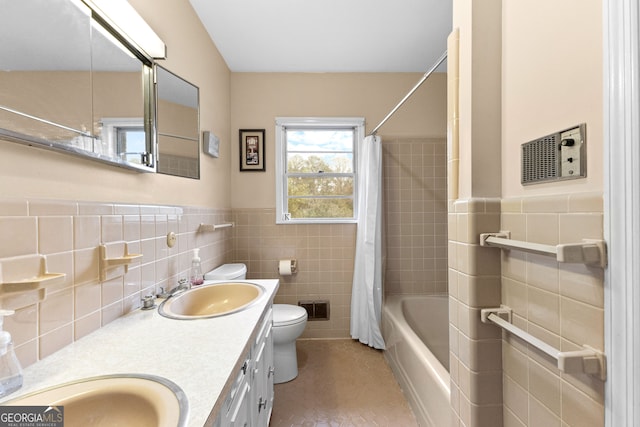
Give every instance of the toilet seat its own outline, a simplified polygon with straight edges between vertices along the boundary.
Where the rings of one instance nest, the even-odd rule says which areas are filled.
[[[273,304],[273,326],[277,327],[293,325],[307,320],[307,312],[303,307],[286,304]]]

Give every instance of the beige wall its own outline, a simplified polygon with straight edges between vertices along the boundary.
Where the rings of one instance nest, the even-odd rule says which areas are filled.
[[[497,1],[474,3],[467,0],[454,1],[454,28],[460,28],[459,140],[460,168],[459,194],[461,198],[494,196],[511,197],[598,191],[603,189],[602,60],[602,2],[573,0],[559,3],[551,1],[501,2]],[[520,144],[581,124],[587,124],[587,178],[523,187],[520,183]],[[567,21],[573,22],[577,12],[580,18],[568,26]]]
[[[603,190],[603,73],[602,50],[602,3],[598,0],[583,1],[579,0],[561,1],[545,0],[543,1],[503,2],[503,51],[502,70],[503,114],[502,118],[503,170],[502,181],[504,197],[509,197],[599,191]],[[545,184],[523,187],[520,183],[520,144],[580,124],[586,122],[587,134],[587,178],[551,184]]]
[[[503,2],[503,21],[502,142],[503,160],[501,229],[511,230],[514,239],[550,244],[579,242],[585,238],[603,239],[602,191],[603,187],[603,116],[602,3],[598,0],[585,2],[577,0],[560,2],[545,1]],[[580,349],[585,345],[604,351],[604,285],[602,268],[558,263],[552,259],[511,251],[502,255],[502,303],[514,308],[514,323],[555,347],[565,351]],[[519,339],[507,339],[503,345],[504,423],[509,426],[557,425],[598,427],[604,425],[604,382],[593,376],[561,373],[552,361],[526,346]],[[520,144],[586,122],[587,178],[525,187],[520,185]],[[570,27],[565,24],[573,20],[578,12],[580,17]]]
[[[460,150],[459,199],[449,205],[449,267],[452,403],[455,426],[604,426],[603,382],[591,375],[560,373],[553,360],[496,327],[479,322],[479,309],[504,304],[514,309],[514,324],[564,352],[587,344],[603,351],[603,268],[559,263],[552,258],[480,247],[477,234],[501,229],[511,231],[513,239],[553,245],[589,238],[602,239],[602,110],[602,6],[600,1],[581,2],[576,0],[560,3],[549,0],[493,4],[459,0],[454,3],[454,28],[460,28],[459,119]],[[588,178],[523,187],[520,183],[520,144],[581,123],[587,124]],[[501,169],[496,198],[488,199],[476,183],[478,166],[492,174],[493,163]],[[499,99],[491,98],[483,107],[480,101],[490,95],[484,88],[493,87],[495,76],[486,75],[481,66],[493,59],[500,63]],[[490,159],[481,151],[494,151],[496,142],[483,137],[495,122],[481,120],[489,110],[499,116],[498,129],[492,129],[500,142],[500,156]],[[497,35],[489,47],[482,47],[488,36],[476,30],[493,26]],[[499,51],[497,58],[482,54],[486,49]]]
[[[371,131],[415,84],[422,77],[420,73],[358,74],[345,74],[233,73],[231,81],[232,92],[231,109],[232,155],[232,208],[275,208],[275,176],[274,171],[275,159],[275,118],[279,116],[349,116],[366,117],[366,132]],[[430,77],[395,115],[378,132],[379,136],[412,137],[444,137],[446,133],[446,74],[436,73]],[[239,173],[238,129],[260,129],[266,129],[266,173]]]
[[[274,301],[293,304],[303,300],[330,300],[331,320],[309,322],[302,337],[325,338],[349,337],[351,291],[356,224],[275,225],[275,140],[275,118],[279,116],[365,116],[367,132],[374,128],[422,76],[418,74],[270,74],[233,73],[231,106],[233,146],[238,146],[238,129],[266,129],[266,172],[238,172],[238,148],[232,149],[232,205],[237,224],[234,255],[235,260],[248,263],[248,277],[261,278],[278,277],[276,270],[278,259],[296,257],[299,262],[299,272],[294,276],[281,278],[281,285]],[[444,206],[444,137],[446,133],[446,74],[433,74],[380,131],[385,146],[400,143],[405,148],[395,147],[392,152],[407,151],[413,141],[415,153],[420,152],[420,159],[403,158],[412,166],[427,159],[429,166],[418,165],[415,170],[418,175],[432,173],[426,183],[420,178],[413,182],[389,181],[388,185],[402,186],[402,194],[416,190],[403,202],[407,205],[436,208],[422,200],[425,193],[434,188],[443,189],[440,195]],[[429,280],[408,279],[410,273],[398,271],[407,265],[398,263],[394,272],[394,291],[443,292],[447,285],[441,281],[443,270],[436,271],[436,257],[443,252],[442,241],[446,231],[443,224],[444,212],[439,216],[433,212],[413,214],[411,226],[405,226],[403,237],[410,231],[415,231],[412,240],[396,241],[395,251],[402,249],[406,255],[412,251],[412,242],[421,239],[432,241],[432,247],[424,250],[416,248],[413,254],[416,262],[432,262],[429,268],[416,268],[418,275],[428,270]],[[439,139],[442,148],[437,154],[433,144],[431,154],[423,156],[422,149],[430,138]],[[412,214],[408,210],[393,216],[396,222]],[[390,171],[400,177],[400,165],[394,164]],[[431,166],[441,161],[440,176]],[[429,252],[429,261],[424,261],[419,255]],[[398,284],[400,275],[408,281]],[[398,226],[393,232],[403,233]]]
[[[458,111],[457,129],[459,144],[458,154],[459,163],[458,196],[464,199],[472,197],[499,197],[501,192],[501,149],[500,145],[501,133],[500,125],[501,115],[501,68],[500,63],[501,21],[501,0],[486,0],[478,3],[468,0],[454,1],[453,28],[459,28],[459,56],[455,62],[459,71],[458,88]]]
[[[221,139],[221,155],[219,159],[203,156],[201,160],[201,180],[195,180],[163,175],[137,173],[64,154],[56,153],[0,140],[0,193],[7,197],[27,197],[120,202],[195,205],[213,207],[230,207],[229,177],[231,134],[229,128],[230,72],[187,0],[130,0],[132,4],[167,45],[168,59],[161,64],[200,88],[201,129],[214,131]]]

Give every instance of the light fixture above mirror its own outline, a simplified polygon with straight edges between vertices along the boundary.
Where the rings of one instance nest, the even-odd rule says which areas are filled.
[[[154,59],[166,59],[166,47],[164,43],[130,4],[125,0],[81,0],[90,6],[92,10],[99,14],[110,26],[116,29],[121,36],[126,37],[128,43],[136,47]]]

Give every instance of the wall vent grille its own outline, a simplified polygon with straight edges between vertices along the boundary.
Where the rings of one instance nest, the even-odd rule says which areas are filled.
[[[298,301],[298,305],[304,308],[307,312],[308,316],[308,320],[312,321],[315,320],[329,320],[330,302],[327,300],[320,300],[316,301]]]
[[[559,163],[558,159],[559,153],[558,148],[559,138],[559,134],[553,134],[536,140],[525,143],[521,145],[522,149],[521,184],[529,184],[544,181],[555,180],[559,178]]]

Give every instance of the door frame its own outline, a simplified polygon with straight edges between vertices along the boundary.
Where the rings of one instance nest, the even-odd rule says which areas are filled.
[[[638,0],[603,0],[604,128],[604,233],[608,246],[608,267],[605,272],[605,349],[608,359],[608,380],[605,385],[605,427],[640,426],[640,122],[639,13]]]

